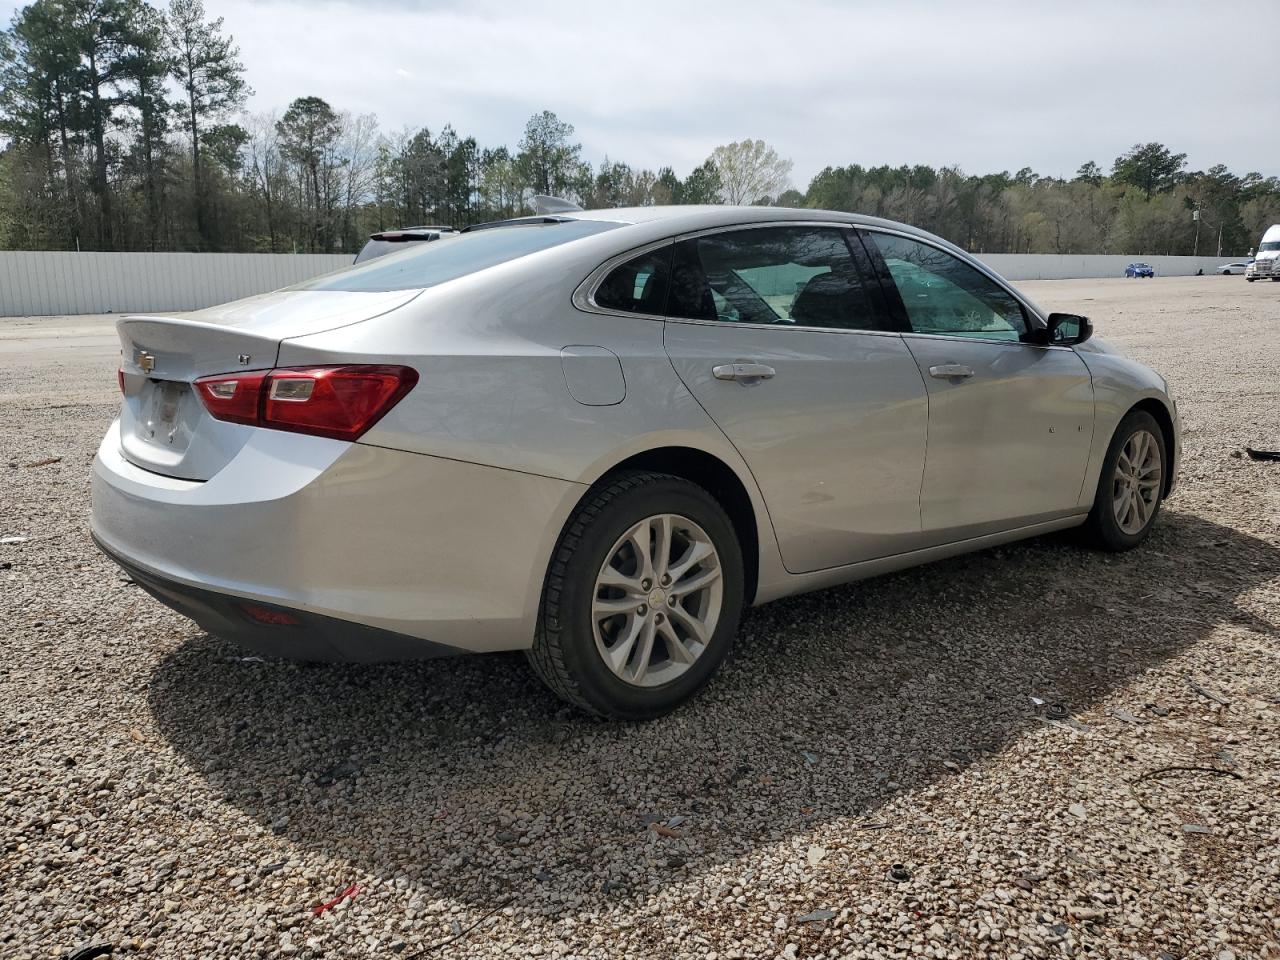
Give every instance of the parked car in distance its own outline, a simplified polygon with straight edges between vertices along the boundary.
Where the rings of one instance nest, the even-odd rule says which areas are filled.
[[[1244,275],[1251,261],[1240,261],[1221,265],[1217,268],[1216,273],[1223,275]]]
[[[1280,282],[1280,224],[1274,224],[1265,231],[1254,258],[1246,272],[1246,279],[1250,282],[1259,279],[1269,279]]]
[[[1150,264],[1139,262],[1135,262],[1128,265],[1125,270],[1125,276],[1128,278],[1154,278],[1155,274],[1154,268]]]
[[[446,226],[416,226],[379,232],[371,235],[353,262],[359,264],[390,253],[398,252],[418,243],[435,241],[459,233],[455,228]]]
[[[1124,551],[1144,543],[1174,482],[1180,452],[1178,411],[1161,376],[1094,339],[1087,317],[1045,311],[961,248],[911,226],[846,213],[768,207],[657,206],[565,212],[489,224],[253,299],[178,316],[120,318],[122,405],[93,462],[92,525],[95,540],[145,590],[208,630],[264,653],[313,660],[371,661],[523,649],[535,671],[561,698],[599,715],[640,720],[668,711],[706,684],[730,651],[743,607],[1066,528],[1083,527],[1099,547]]]

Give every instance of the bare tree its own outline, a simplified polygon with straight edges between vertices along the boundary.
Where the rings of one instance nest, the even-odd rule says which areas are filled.
[[[281,227],[279,210],[282,200],[281,194],[287,187],[278,131],[279,115],[273,112],[251,115],[247,121],[249,136],[246,147],[245,177],[260,200],[271,253],[278,251],[278,235]]]
[[[355,219],[360,209],[374,196],[378,169],[380,138],[376,114],[353,115],[344,111],[340,116],[340,131],[337,147],[339,161],[344,178],[342,189],[342,239],[348,248],[357,245],[359,240],[355,226]]]
[[[720,179],[720,195],[723,202],[731,204],[749,204],[759,202],[770,202],[789,186],[789,179],[793,164],[790,160],[779,157],[776,151],[762,140],[746,140],[719,146],[712,153],[709,159]]]

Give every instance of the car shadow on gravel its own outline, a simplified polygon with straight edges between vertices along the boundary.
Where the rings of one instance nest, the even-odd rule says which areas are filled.
[[[1063,704],[1074,714],[1227,621],[1275,634],[1241,599],[1280,570],[1277,548],[1229,528],[1170,510],[1145,548],[1119,557],[1081,550],[1063,537],[1046,538],[765,606],[745,617],[734,658],[702,696],[667,718],[648,724],[612,724],[589,719],[560,704],[533,679],[519,654],[382,666],[314,666],[239,660],[238,650],[203,635],[183,644],[156,668],[148,692],[158,729],[188,763],[234,806],[301,848],[347,863],[353,879],[407,877],[411,885],[485,909],[534,901],[547,911],[581,909],[684,881],[750,851],[846,817],[874,827],[878,807],[899,792],[919,789],[995,752],[1044,722],[1029,696]],[[1157,708],[1200,709],[1189,689],[1184,698]],[[647,828],[654,819],[675,825],[668,837]],[[1140,715],[1145,704],[1126,702],[1125,709]]]

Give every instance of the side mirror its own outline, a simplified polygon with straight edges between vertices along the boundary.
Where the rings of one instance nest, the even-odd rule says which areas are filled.
[[[1072,346],[1086,341],[1093,335],[1093,326],[1088,317],[1064,313],[1053,313],[1048,316],[1046,329],[1039,331],[1038,341],[1046,345]]]

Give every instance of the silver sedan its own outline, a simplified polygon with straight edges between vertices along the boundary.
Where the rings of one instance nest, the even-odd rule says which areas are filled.
[[[668,711],[706,683],[730,650],[742,607],[1082,524],[1099,547],[1124,551],[1144,542],[1173,483],[1179,456],[1178,413],[1161,376],[1101,345],[1084,316],[1045,313],[962,249],[908,226],[849,214],[772,208],[653,207],[561,213],[484,225],[267,295],[179,317],[129,316],[120,320],[122,407],[94,461],[92,530],[100,546],[152,594],[207,629],[270,655],[362,661],[519,649],[558,695],[596,714],[641,719]]]

